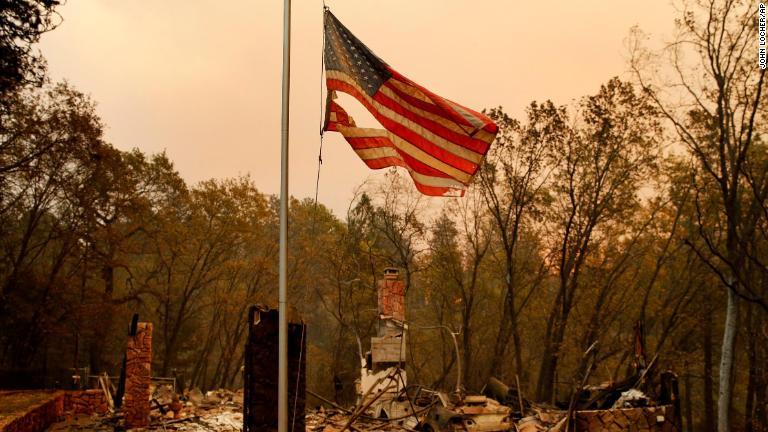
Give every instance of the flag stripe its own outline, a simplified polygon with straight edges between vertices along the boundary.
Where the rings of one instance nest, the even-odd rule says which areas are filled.
[[[405,167],[409,169],[411,175],[415,181],[428,186],[449,188],[458,189],[462,189],[463,185],[450,178],[438,177],[426,175],[420,173],[414,170],[405,163],[398,152],[391,147],[381,147],[379,148],[355,150],[359,157],[364,160],[367,164],[375,163],[381,168],[394,165]],[[384,166],[385,160],[388,165]]]
[[[451,102],[453,101],[446,100],[447,103],[457,112],[469,122],[477,129],[482,128],[485,124],[485,122],[481,121],[474,113],[458,104]]]
[[[329,70],[327,84],[329,89],[342,91],[356,97],[382,124],[386,128],[428,152],[437,155],[451,165],[473,175],[483,158],[483,154],[471,150],[437,135],[421,125],[410,120],[395,112],[369,96],[360,89],[354,81],[342,74]]]
[[[425,150],[434,145],[453,154],[471,163],[471,165],[458,160],[453,165],[462,169],[467,168],[470,172],[474,172],[472,166],[481,162],[484,154],[472,150],[450,141],[432,132],[419,123],[406,118],[365,93],[353,79],[345,74],[329,70],[327,84],[330,89],[342,91],[355,97],[369,109],[381,123],[382,119],[377,117],[377,113],[381,116],[407,130],[406,135],[410,132],[415,133],[416,139],[424,141]],[[340,88],[334,87],[341,84]]]
[[[415,83],[393,69],[389,68],[387,69],[393,76],[386,82],[396,84],[398,89],[411,97],[427,103],[424,108],[443,116],[449,115],[448,118],[461,125],[467,126],[473,129],[481,129],[493,134],[494,138],[498,129],[497,125],[487,116],[450,100],[437,95],[420,85]]]
[[[468,136],[463,128],[454,122],[430,111],[419,108],[414,105],[400,93],[394,90],[385,83],[380,89],[377,95],[383,95],[400,105],[406,110],[411,112],[421,117],[432,121],[448,129],[469,139],[480,141],[479,145],[484,145],[487,147],[494,138],[487,135],[479,135],[472,138]]]
[[[471,176],[477,169],[477,163],[463,158],[447,150],[437,143],[429,140],[421,134],[427,134],[423,127],[413,124],[414,130],[390,118],[376,108],[382,106],[371,99],[367,99],[353,87],[346,83],[336,80],[328,80],[328,88],[342,91],[357,97],[385,128],[399,138],[397,142],[399,147],[403,143],[407,143],[409,148],[417,149],[425,155],[433,156],[435,160],[440,162],[447,166]],[[467,154],[472,154],[479,159],[482,157],[466,149],[461,149]],[[386,109],[391,115],[391,110]]]
[[[408,93],[403,91],[404,84],[394,85],[399,82],[393,77],[383,84],[379,91],[394,99],[393,94],[398,97],[397,101],[404,105],[410,110],[415,112],[424,117],[437,121],[444,126],[463,134],[470,133],[465,129],[469,126],[462,126],[453,120],[445,117],[444,110],[434,104],[415,97]],[[497,129],[493,123],[478,130],[472,138],[491,144],[495,138]]]
[[[391,78],[383,84],[382,89],[385,88],[390,90],[399,96],[413,106],[425,111],[432,113],[433,115],[442,117],[460,127],[453,119],[446,118],[443,110],[439,107],[430,101],[424,101],[423,99],[416,97],[410,92],[405,91],[404,85],[395,85],[399,82],[393,78]]]
[[[466,148],[480,155],[484,154],[488,148],[488,143],[473,139],[462,132],[461,133],[446,127],[432,119],[421,116],[409,110],[402,104],[398,103],[382,92],[378,92],[373,99],[400,115],[411,121],[421,125],[437,135],[451,142]]]
[[[382,137],[362,137],[351,134],[349,129],[345,129],[345,137],[348,142],[355,150],[360,149],[368,149],[389,146],[395,149],[405,161],[415,169],[419,173],[436,177],[453,178],[449,175],[426,164],[411,156],[407,153],[399,149],[390,139]]]
[[[329,108],[329,123],[326,129],[341,132],[350,145],[356,150],[388,147],[397,151],[403,160],[412,167],[415,172],[429,176],[445,178],[452,178],[451,176],[432,167],[412,157],[406,153],[397,149],[393,142],[397,137],[389,138],[392,134],[384,129],[370,128],[362,128],[352,127],[354,122],[345,111],[338,103],[331,101]],[[456,188],[461,188],[461,183],[455,181],[451,184]]]
[[[405,82],[400,80],[394,76],[385,82],[387,84],[392,88],[407,96],[427,105],[427,106],[434,107],[435,111],[434,112],[438,114],[442,114],[437,106],[422,92],[417,88]]]
[[[385,157],[374,159],[364,159],[363,161],[370,169],[381,169],[395,166],[407,169],[413,180],[417,190],[426,195],[437,196],[463,196],[464,192],[463,189],[448,187],[431,185],[419,178],[419,174],[415,172],[402,160],[395,157]]]
[[[425,118],[439,124],[441,126],[448,129],[462,137],[476,143],[475,146],[484,150],[479,151],[484,154],[495,137],[495,134],[493,135],[486,133],[472,137],[468,135],[464,128],[451,120],[427,110],[421,109],[413,105],[405,98],[401,94],[394,90],[385,83],[375,97],[382,95],[387,97],[397,104],[402,106],[404,110],[412,112],[416,116]]]
[[[349,143],[355,150],[385,147],[389,147],[397,151],[407,163],[414,167],[417,172],[434,177],[453,178],[449,175],[422,162],[397,148],[393,140],[399,139],[384,129],[351,127],[341,124],[334,124],[333,129],[341,133]],[[343,110],[340,106],[336,105],[339,110]],[[461,184],[459,181],[454,184]]]
[[[431,187],[463,190],[464,185],[443,173],[423,164],[397,149],[392,141],[382,136],[387,134],[387,131],[378,129],[346,127],[337,123],[336,128],[350,144],[361,159],[371,168],[378,169],[393,166],[400,166],[406,168],[415,182]],[[443,195],[445,191],[439,193]],[[419,172],[423,170],[427,172]]]
[[[340,133],[369,168],[402,167],[408,170],[417,189],[426,195],[461,196],[479,167],[499,129],[488,116],[441,97],[395,71],[360,41],[326,7],[325,14],[325,28],[326,40],[324,58],[328,95],[324,129]],[[353,120],[340,105],[334,102],[337,90],[347,93],[359,101],[382,125],[384,129],[358,128]]]
[[[445,173],[463,183],[468,183],[472,176],[445,163],[433,156],[408,142],[391,132],[381,129],[357,128],[349,128],[345,133],[352,137],[371,137],[371,131],[376,131],[379,135],[391,140],[395,148],[407,154],[414,159],[419,161],[428,166]],[[336,129],[340,132],[345,128],[337,124]]]
[[[417,84],[390,68],[387,69],[391,72],[393,77],[399,81],[405,82],[406,84],[415,88],[426,96],[429,100],[443,111],[443,116],[447,117],[461,125],[472,127],[475,126],[466,119],[466,118],[458,113],[448,104],[446,100],[436,95],[425,88]]]

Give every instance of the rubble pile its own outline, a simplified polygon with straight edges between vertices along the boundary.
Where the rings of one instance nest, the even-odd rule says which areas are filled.
[[[148,426],[141,429],[147,431],[166,431],[170,430],[196,432],[221,431],[242,431],[243,427],[243,390],[233,391],[222,389],[202,393],[199,389],[193,389],[180,395],[174,391],[171,385],[151,386],[151,408]],[[103,432],[128,429],[123,413],[107,409],[103,410],[84,409],[84,403],[68,404],[72,408],[67,410],[63,421],[54,424],[47,431],[52,432],[77,431],[88,432]],[[103,407],[104,394],[100,390],[87,390],[77,399],[99,400],[98,406]]]
[[[378,285],[378,318],[377,335],[371,338],[370,351],[361,355],[360,377],[356,382],[357,404],[348,410],[313,392],[307,392],[335,410],[318,409],[307,413],[307,431],[322,432],[389,430],[416,430],[430,432],[504,432],[514,430],[518,432],[596,432],[600,431],[677,432],[681,430],[679,411],[680,407],[676,376],[670,371],[663,372],[655,379],[657,354],[649,363],[646,359],[643,324],[639,321],[635,327],[633,371],[624,380],[596,385],[587,385],[595,364],[595,342],[586,350],[582,359],[586,367],[579,369],[567,400],[552,405],[536,403],[523,397],[519,380],[515,375],[516,386],[511,386],[491,376],[481,395],[467,395],[459,374],[454,392],[450,393],[408,383],[405,371],[405,342],[409,326],[404,320],[404,289],[397,269],[387,268]]]
[[[204,394],[198,389],[193,389],[180,396],[175,393],[170,386],[162,386],[154,391],[153,396],[154,405],[151,415],[152,421],[151,425],[160,430],[172,430],[196,432],[215,431],[241,431],[243,427],[243,390],[234,391],[223,389],[209,391]]]
[[[512,408],[512,414],[517,430],[521,432],[560,431],[573,430],[579,432],[616,431],[614,432],[633,430],[641,432],[680,432],[679,404],[675,375],[664,371],[657,386],[647,382],[642,387],[652,389],[653,396],[627,383],[641,384],[636,376],[617,383],[609,382],[594,386],[585,386],[575,391],[570,404],[562,404],[555,406],[535,403],[524,399],[515,388],[508,387],[493,377],[485,389],[486,393],[499,399]]]
[[[677,377],[670,370],[656,374],[657,354],[650,362],[646,362],[642,323],[636,324],[633,369],[624,380],[587,385],[594,367],[595,343],[583,354],[584,368],[580,368],[567,399],[550,405],[537,403],[525,398],[517,376],[513,387],[492,376],[480,394],[468,394],[458,373],[455,388],[451,393],[408,382],[405,367],[408,326],[405,320],[404,286],[397,269],[387,268],[378,286],[378,316],[376,336],[371,337],[370,350],[360,354],[360,377],[355,381],[357,399],[354,407],[343,407],[304,387],[305,357],[298,355],[288,367],[295,372],[296,392],[292,397],[296,405],[289,423],[291,430],[313,432],[419,431],[424,432],[599,432],[677,432],[681,431]],[[222,389],[203,392],[197,388],[177,393],[175,378],[151,377],[151,323],[137,323],[138,316],[134,316],[121,383],[116,390],[106,374],[99,377],[99,389],[81,392],[68,398],[66,420],[53,426],[50,431],[113,431],[139,427],[143,431],[266,431],[276,426],[275,378],[278,372],[263,365],[277,365],[277,312],[254,306],[249,313],[249,338],[246,350],[244,373],[245,389],[234,391]],[[294,354],[305,352],[304,323],[293,325]],[[305,391],[325,406],[305,411]],[[125,395],[120,391],[125,379]],[[121,410],[121,397],[126,401]]]
[[[371,431],[394,432],[411,431],[411,429],[383,419],[375,419],[365,416],[359,416],[350,421],[353,417],[353,414],[346,410],[334,409],[326,409],[322,407],[318,409],[308,410],[305,417],[306,429],[307,432],[338,432],[343,430],[345,425],[348,425],[347,431],[355,431],[362,432]]]

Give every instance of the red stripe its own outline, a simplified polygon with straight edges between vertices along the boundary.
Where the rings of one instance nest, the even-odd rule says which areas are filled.
[[[349,137],[344,137],[347,142],[354,148],[370,148],[385,147],[394,148],[402,158],[392,157],[386,157],[370,159],[361,159],[370,169],[380,169],[395,166],[407,168],[415,172],[422,174],[445,178],[452,178],[452,177],[420,162],[395,148],[390,140],[384,137],[361,137],[357,138]],[[423,194],[433,196],[443,196],[448,193],[458,191],[461,197],[464,195],[464,191],[460,189],[430,186],[419,183],[409,170],[409,173],[417,189]]]
[[[496,125],[492,120],[490,123],[483,127],[483,131],[484,130],[495,135],[498,131],[499,130],[498,125]]]
[[[464,193],[463,190],[442,187],[438,187],[425,185],[419,182],[411,175],[411,177],[417,189],[423,194],[433,196],[442,196],[451,191],[459,191],[463,197]],[[385,157],[383,158],[364,160],[367,166],[372,169],[380,169],[395,166],[406,167],[401,160],[393,157]]]
[[[346,111],[339,105],[335,102],[331,102],[330,109],[331,107],[331,112],[336,114],[336,118],[335,122],[344,125],[350,125],[349,117]]]
[[[449,175],[422,162],[417,159],[410,156],[406,153],[398,150],[394,145],[389,138],[380,136],[366,137],[345,137],[346,141],[351,145],[353,149],[363,149],[384,147],[388,147],[393,149],[411,166],[413,170],[421,174],[437,177],[446,178],[454,178]],[[334,102],[331,109],[339,114],[347,115],[346,111],[339,105]],[[337,122],[330,122],[327,130],[339,131],[336,127]]]
[[[415,107],[444,118],[449,121],[453,121],[453,119],[446,116],[446,113],[438,106],[414,97],[404,92],[388,80],[383,85],[390,89],[407,102]]]
[[[450,106],[449,102],[460,107],[475,117],[479,121],[484,123],[483,130],[490,124],[494,125],[495,129],[498,129],[492,120],[485,115],[472,109],[466,107],[458,103],[451,101],[436,94],[409,79],[393,69],[387,68],[392,73],[393,77],[401,81],[410,85],[423,93],[438,106],[451,115],[451,119],[470,127],[476,127],[470,122],[460,113]],[[494,132],[493,128],[491,129],[485,129],[490,132]],[[424,104],[423,100],[421,103]]]
[[[449,141],[473,151],[483,156],[487,151],[490,145],[484,142],[456,132],[434,121],[421,116],[407,109],[381,92],[374,94],[374,100],[396,112],[406,118],[426,128],[437,135]]]
[[[454,119],[452,114],[449,118],[443,109],[437,105],[423,101],[408,94],[399,89],[389,81],[382,84],[397,94],[396,95],[415,107],[441,117],[458,124]],[[498,126],[488,117],[482,114],[478,113],[487,123],[482,129],[490,133],[495,134],[498,132]],[[467,109],[470,111],[475,112],[475,111]],[[466,127],[466,123],[462,122],[463,123]]]
[[[422,136],[408,128],[386,118],[382,116],[381,123],[388,129],[405,140],[415,145],[431,155],[444,162],[468,174],[472,175],[477,169],[477,165],[473,162],[464,159],[438,146]]]
[[[402,160],[395,157],[381,157],[383,158],[371,159],[363,159],[367,166],[373,169],[380,169],[389,167],[393,166],[397,166],[407,168],[406,164]]]
[[[457,179],[456,179],[450,175],[428,165],[411,156],[406,153],[396,149],[401,156],[412,169],[418,173],[437,177],[450,178],[455,180],[460,183],[464,183]]]
[[[464,191],[455,189],[441,187],[437,187],[424,185],[418,182],[414,178],[414,183],[416,187],[421,193],[425,195],[436,196],[443,196],[447,193],[454,191],[458,191],[460,193],[459,196],[464,196]]]
[[[478,170],[478,165],[460,157],[438,146],[415,132],[384,116],[372,105],[352,86],[340,80],[329,78],[327,81],[327,87],[332,90],[336,90],[345,92],[351,95],[360,101],[374,116],[384,127],[401,138],[410,143],[443,162],[468,174],[472,175]]]
[[[400,81],[402,81],[414,87],[423,93],[439,107],[445,111],[443,115],[448,114],[453,121],[471,127],[476,127],[467,120],[464,117],[449,106],[442,97],[436,95],[425,88],[415,83],[401,74],[390,68],[388,68],[392,75]]]
[[[385,147],[394,148],[393,144],[388,138],[380,137],[345,137],[346,139],[354,149],[364,149]]]
[[[414,158],[406,153],[399,150],[387,138],[373,137],[344,137],[354,149],[363,149],[383,147],[388,147],[392,148],[400,155],[407,165],[411,167],[415,171],[421,174],[437,177],[454,179],[453,177]]]

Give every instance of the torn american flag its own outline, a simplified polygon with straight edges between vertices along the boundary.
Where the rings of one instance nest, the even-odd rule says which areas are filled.
[[[421,194],[437,196],[462,196],[472,177],[478,169],[498,130],[497,125],[485,115],[438,96],[395,71],[379,58],[347,29],[330,11],[325,9],[325,44],[324,57],[328,97],[324,130],[340,132],[363,161],[372,169],[398,166],[407,169]],[[359,100],[385,129],[359,128],[341,106],[334,101],[336,91],[347,93]]]

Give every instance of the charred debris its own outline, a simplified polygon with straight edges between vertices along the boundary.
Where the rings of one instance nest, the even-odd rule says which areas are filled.
[[[444,392],[408,382],[405,369],[407,326],[405,319],[405,300],[404,283],[400,281],[397,269],[387,268],[378,288],[378,317],[377,336],[371,338],[371,349],[361,361],[360,376],[356,382],[357,400],[355,407],[348,409],[337,405],[308,389],[308,393],[332,408],[319,408],[307,411],[306,430],[317,432],[366,431],[414,431],[436,432],[447,431],[490,432],[515,430],[520,432],[555,431],[680,431],[679,400],[676,376],[670,370],[658,374],[655,368],[656,358],[646,362],[641,325],[636,326],[634,373],[619,382],[608,382],[598,385],[586,385],[593,366],[592,358],[594,345],[584,353],[588,366],[581,377],[577,377],[572,393],[566,402],[550,404],[535,403],[524,396],[517,385],[510,385],[492,376],[479,394],[469,394],[462,388],[460,375],[453,392]]]
[[[467,393],[459,375],[453,391],[444,391],[409,382],[405,368],[408,325],[405,319],[405,288],[397,269],[387,268],[378,287],[378,319],[375,336],[370,339],[370,351],[362,355],[356,389],[357,398],[353,407],[342,407],[305,387],[306,356],[306,324],[292,322],[289,333],[289,356],[290,382],[297,383],[291,396],[291,431],[331,432],[404,431],[440,432],[639,431],[681,432],[677,378],[672,371],[657,371],[656,356],[647,362],[641,324],[636,325],[632,372],[624,380],[587,385],[594,366],[594,345],[584,353],[585,368],[573,381],[573,389],[564,402],[536,403],[525,396],[519,385],[491,377],[479,394]],[[127,349],[122,373],[119,377],[93,376],[93,389],[59,395],[63,412],[55,414],[64,421],[52,425],[51,431],[75,430],[92,431],[127,429],[197,431],[276,431],[277,331],[277,312],[262,306],[253,306],[249,313],[249,335],[246,344],[243,372],[244,388],[238,391],[216,390],[204,393],[197,389],[185,389],[173,379],[154,377],[150,375],[152,325],[133,319],[129,328]],[[323,407],[304,409],[308,401],[320,402]]]

